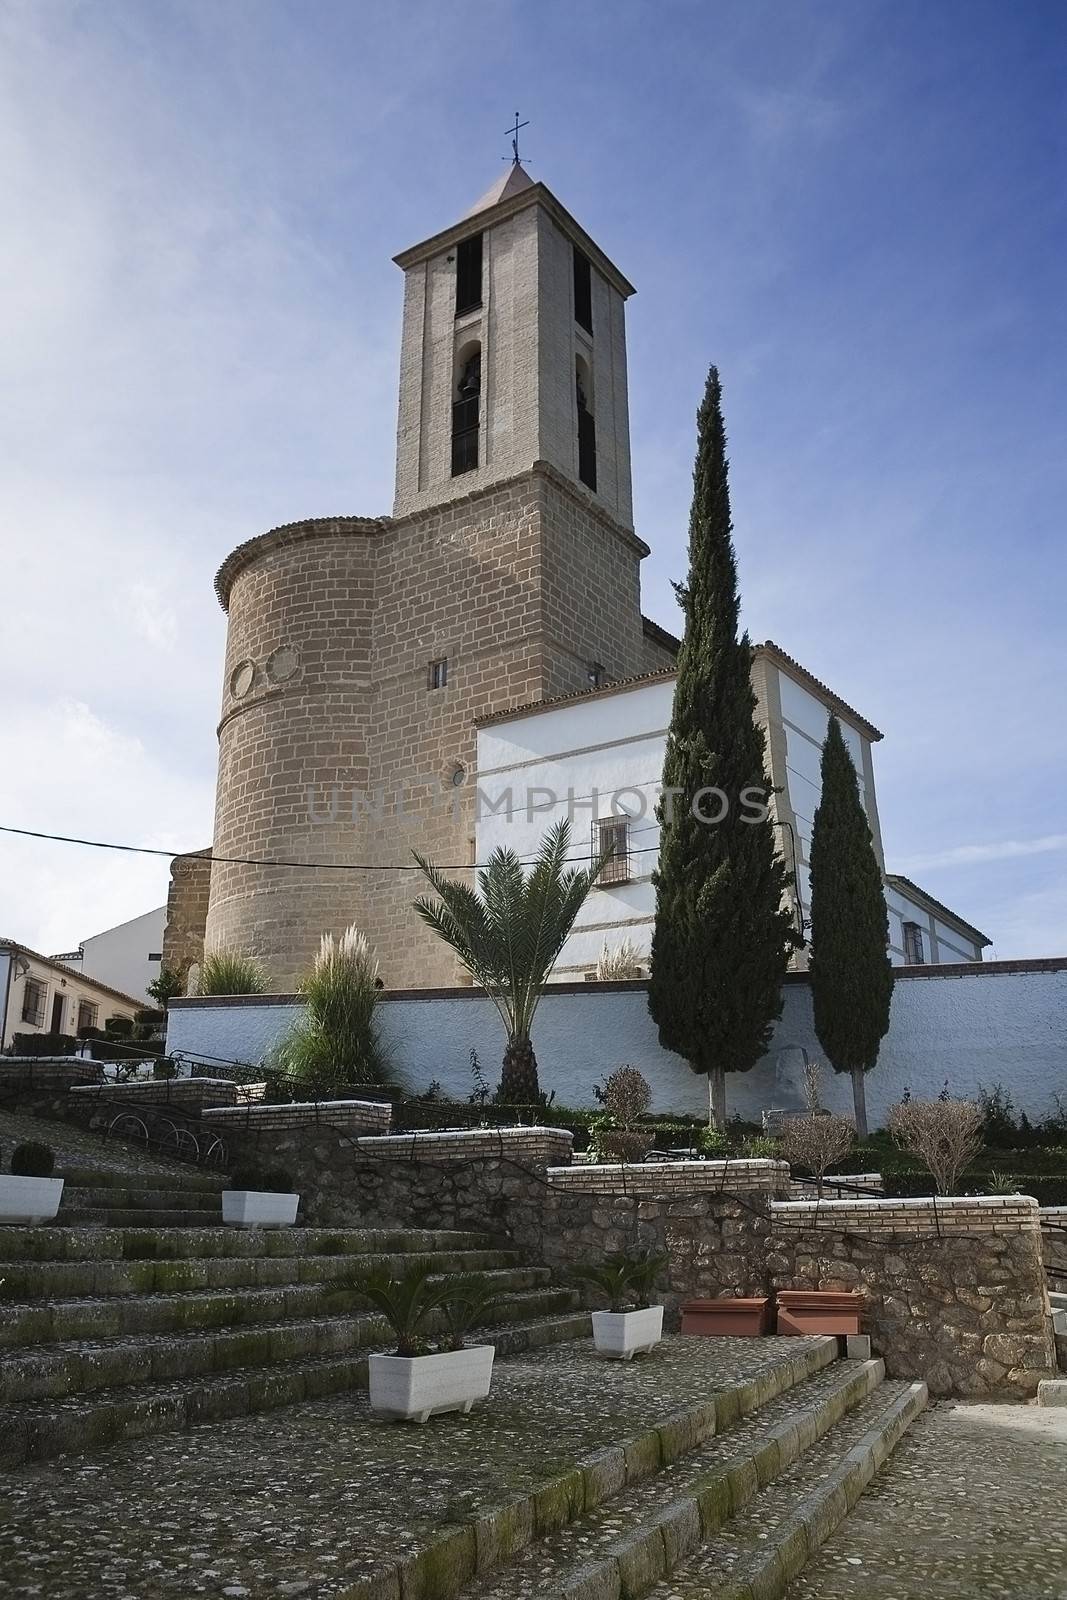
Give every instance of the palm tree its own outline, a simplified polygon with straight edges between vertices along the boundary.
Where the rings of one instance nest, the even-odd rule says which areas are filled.
[[[530,1035],[533,1017],[551,971],[587,895],[608,857],[593,859],[588,869],[565,869],[570,840],[569,824],[564,819],[552,827],[543,839],[534,868],[527,877],[515,852],[497,848],[478,875],[478,891],[447,877],[415,851],[415,858],[439,898],[420,897],[414,904],[419,915],[449,945],[496,1006],[507,1032],[499,1099],[505,1103],[533,1105],[540,1099],[536,1059]]]

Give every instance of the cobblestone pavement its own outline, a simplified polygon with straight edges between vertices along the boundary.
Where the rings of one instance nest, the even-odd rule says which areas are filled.
[[[1067,1600],[1067,1414],[1033,1406],[940,1404],[918,1418],[847,1519],[786,1593],[789,1600],[970,1600]]]
[[[0,1149],[6,1166],[15,1145],[24,1141],[44,1141],[55,1151],[57,1168],[87,1168],[136,1176],[172,1177],[177,1173],[197,1170],[184,1163],[148,1155],[136,1146],[58,1121],[41,1119],[22,1113],[0,1110]]]
[[[589,1339],[558,1345],[498,1363],[489,1400],[467,1415],[444,1415],[422,1426],[370,1418],[364,1392],[301,1405],[173,1435],[132,1441],[88,1454],[0,1474],[0,1562],[5,1600],[168,1600],[181,1596],[305,1596],[309,1600],[331,1600],[352,1583],[423,1547],[444,1527],[567,1471],[576,1459],[632,1437],[677,1410],[798,1354],[799,1339],[672,1339],[638,1362],[601,1362]]]

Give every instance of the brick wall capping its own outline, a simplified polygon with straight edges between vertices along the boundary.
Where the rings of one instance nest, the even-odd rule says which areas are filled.
[[[512,1126],[508,1127],[446,1130],[422,1130],[399,1134],[375,1135],[355,1140],[357,1149],[379,1157],[392,1155],[405,1160],[460,1160],[485,1159],[503,1155],[512,1159],[522,1159],[546,1166],[551,1162],[570,1161],[572,1134],[559,1128]],[[562,1166],[554,1170],[569,1170]]]
[[[761,1158],[748,1160],[718,1161],[685,1160],[636,1163],[583,1164],[548,1168],[546,1175],[549,1184],[562,1189],[610,1194],[636,1194],[674,1196],[707,1196],[721,1189],[726,1195],[742,1189],[776,1193],[786,1190],[789,1180],[788,1163]]]
[[[990,1232],[1036,1232],[1041,1220],[1035,1198],[1017,1193],[1012,1195],[910,1198],[785,1201],[771,1202],[770,1221],[792,1229],[803,1228],[924,1234]]]
[[[362,1129],[387,1131],[393,1117],[390,1103],[355,1100],[267,1103],[206,1108],[202,1113],[202,1120],[245,1128],[249,1131],[266,1128],[295,1127],[318,1124],[324,1126],[357,1127]]]

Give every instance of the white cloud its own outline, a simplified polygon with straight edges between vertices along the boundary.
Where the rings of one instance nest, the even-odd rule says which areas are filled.
[[[906,875],[935,868],[978,865],[1067,851],[1067,834],[1053,834],[1034,839],[1008,840],[978,844],[954,846],[944,850],[905,858],[898,869]]]

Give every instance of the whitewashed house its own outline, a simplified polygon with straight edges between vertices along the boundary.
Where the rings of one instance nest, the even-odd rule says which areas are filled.
[[[655,816],[676,674],[669,670],[493,715],[479,722],[475,850],[479,862],[501,844],[525,858],[533,856],[548,825],[562,817],[571,817],[575,858],[612,844],[614,854],[596,889],[589,895],[553,975],[559,981],[593,975],[600,952],[627,939],[646,957],[649,950],[655,909],[651,877],[658,855],[659,827]],[[885,874],[871,751],[882,733],[770,640],[754,648],[752,677],[759,718],[766,731],[770,780],[778,791],[771,810],[792,881],[791,898],[799,927],[807,931],[810,903],[808,864],[813,819],[820,792],[820,756],[830,711],[836,713],[855,765],[878,859]],[[891,958],[896,965],[980,961],[988,938],[904,877],[886,874]]]

